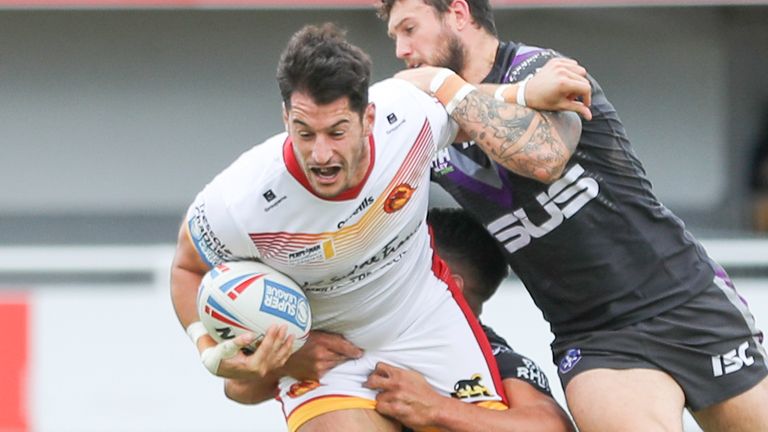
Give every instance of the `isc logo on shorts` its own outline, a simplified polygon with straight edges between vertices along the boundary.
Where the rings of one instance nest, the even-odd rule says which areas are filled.
[[[711,358],[713,369],[713,373],[715,377],[736,372],[740,370],[745,366],[750,367],[754,362],[754,358],[751,356],[747,356],[746,352],[749,346],[748,341],[744,341],[738,348],[731,350],[724,354],[712,356]]]

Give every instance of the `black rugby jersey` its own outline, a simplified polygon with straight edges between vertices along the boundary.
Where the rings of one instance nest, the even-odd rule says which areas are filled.
[[[549,185],[512,173],[493,162],[473,143],[457,143],[436,155],[432,165],[432,180],[438,183],[463,207],[486,226],[503,247],[509,264],[524,284],[556,335],[561,336],[589,330],[618,328],[656,315],[682,303],[703,289],[714,277],[713,264],[699,244],[686,230],[682,222],[657,200],[641,163],[635,155],[619,117],[597,82],[592,77],[592,121],[584,121],[580,141],[561,178]],[[551,58],[560,54],[554,51],[512,43],[501,43],[494,66],[484,83],[515,82],[534,72]]]
[[[482,325],[483,330],[491,345],[493,354],[496,360],[500,374],[502,380],[509,379],[519,379],[529,384],[545,395],[552,397],[549,381],[544,373],[536,363],[528,358],[519,354],[512,349],[507,342],[490,327]]]

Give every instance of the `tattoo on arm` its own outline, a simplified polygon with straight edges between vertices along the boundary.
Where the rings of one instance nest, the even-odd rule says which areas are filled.
[[[577,114],[568,112],[541,112],[520,106],[501,102],[474,90],[454,110],[452,116],[460,126],[490,157],[517,174],[548,183],[558,179],[575,149],[581,132],[581,122]]]

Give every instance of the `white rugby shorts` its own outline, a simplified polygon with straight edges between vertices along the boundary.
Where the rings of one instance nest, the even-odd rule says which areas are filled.
[[[469,403],[478,403],[491,409],[506,409],[506,398],[493,354],[483,331],[456,287],[446,288],[445,294],[437,304],[418,318],[394,341],[379,349],[366,351],[360,359],[347,361],[328,372],[320,381],[298,381],[287,376],[280,381],[278,399],[282,404],[289,430],[293,432],[306,422],[325,413],[345,409],[375,409],[376,391],[362,386],[379,361],[419,372],[441,394],[454,397]]]

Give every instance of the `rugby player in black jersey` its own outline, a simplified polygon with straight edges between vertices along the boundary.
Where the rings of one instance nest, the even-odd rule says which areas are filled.
[[[507,261],[523,282],[555,333],[552,350],[571,413],[581,431],[623,430],[627,431],[682,430],[681,412],[686,407],[706,431],[768,431],[768,371],[762,333],[724,270],[711,259],[678,218],[658,201],[618,116],[598,83],[590,77],[591,97],[574,97],[558,108],[572,111],[534,117],[519,105],[550,110],[533,89],[546,81],[565,59],[555,51],[498,39],[488,0],[381,0],[379,11],[395,43],[397,56],[411,69],[398,74],[428,92],[447,67],[477,87],[503,101],[493,109],[479,109],[477,91],[470,94],[453,111],[470,113],[480,122],[499,125],[493,137],[476,135],[438,155],[433,162],[433,178],[488,229],[505,251]],[[528,122],[546,122],[552,128],[526,136],[510,133],[510,126]],[[576,111],[583,119],[578,140],[554,140],[573,129],[561,127]],[[500,152],[485,153],[487,139],[510,141]],[[567,71],[556,76],[567,84],[580,78]]]

